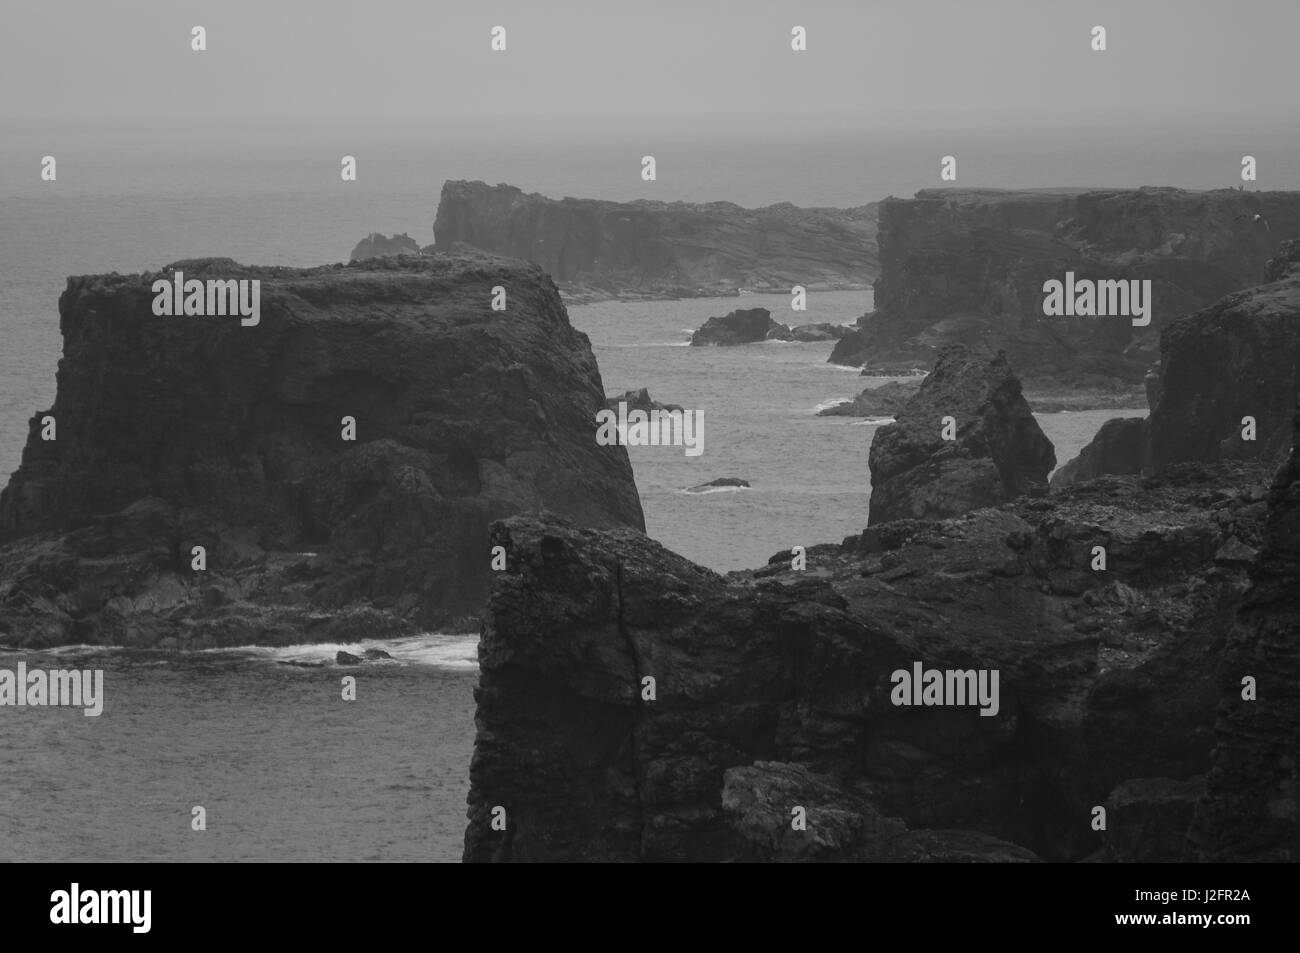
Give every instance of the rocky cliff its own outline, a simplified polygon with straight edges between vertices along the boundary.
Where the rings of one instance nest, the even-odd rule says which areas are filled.
[[[1222,699],[1216,730],[1218,741],[1192,830],[1193,855],[1211,861],[1300,861],[1300,579],[1300,418],[1297,414],[1293,450],[1272,484],[1262,550],[1250,570],[1251,586],[1231,632],[1219,676]]]
[[[480,647],[481,669],[465,856],[467,860],[859,859],[870,860],[1179,859],[1190,805],[1211,762],[1224,641],[1266,513],[1265,471],[1252,463],[1174,467],[1165,483],[1110,476],[1047,498],[1025,499],[940,522],[895,521],[831,544],[775,555],[766,568],[719,577],[631,530],[593,531],[524,517],[496,524],[492,539],[509,553],[509,568],[496,579]],[[1000,695],[992,715],[970,703],[900,705],[896,677],[917,665],[941,671],[999,673]],[[1095,807],[1109,806],[1108,832],[1094,831]],[[1270,727],[1269,745],[1287,736]],[[1152,805],[1182,806],[1163,815]]]
[[[554,284],[536,267],[478,254],[416,259],[384,259],[308,270],[246,267],[225,259],[179,262],[155,274],[72,277],[58,303],[64,345],[54,406],[34,415],[21,465],[0,497],[0,642],[23,645],[78,643],[189,646],[344,639],[472,621],[484,603],[490,576],[489,524],[507,515],[553,510],[589,527],[644,526],[626,450],[596,445],[593,420],[605,397],[588,338],[571,327]],[[260,321],[246,327],[239,317],[154,316],[151,284],[177,271],[190,279],[260,281]],[[492,287],[508,288],[507,311],[491,310]]]
[[[880,276],[875,285],[875,312],[860,319],[858,333],[837,343],[832,362],[865,366],[874,374],[893,374],[930,366],[937,348],[947,343],[986,343],[1004,351],[1029,385],[1110,386],[1139,383],[1157,354],[1160,331],[1179,318],[1265,279],[1265,265],[1285,239],[1300,236],[1300,193],[1231,191],[1193,192],[1159,187],[1134,190],[923,190],[911,199],[887,199],[879,205]],[[1068,271],[1081,280],[1149,280],[1153,305],[1150,325],[1135,327],[1129,317],[1045,316],[1043,283],[1063,279]]]
[[[700,204],[643,200],[625,203],[575,198],[554,199],[506,185],[490,186],[482,182],[448,181],[443,185],[434,226],[436,248],[443,249],[461,243],[539,264],[566,292],[587,299],[624,296],[673,297],[735,294],[739,288],[788,294],[795,284],[811,290],[866,288],[878,272],[875,249],[875,204],[849,209],[799,208],[787,203],[749,210],[727,202]]]
[[[1257,458],[1275,467],[1283,462],[1292,445],[1291,414],[1300,391],[1300,241],[1288,241],[1266,265],[1267,283],[1227,296],[1204,309],[1173,323],[1161,334],[1159,362],[1149,379],[1151,414],[1146,420],[1109,420],[1076,460],[1068,462],[1053,478],[1053,487],[1103,474],[1152,472],[1173,463]]]
[[[901,519],[941,519],[1004,502],[1025,494],[1044,495],[1055,458],[1053,446],[1041,430],[1021,392],[1021,385],[1002,352],[993,355],[985,349],[951,345],[941,351],[933,369],[893,422],[875,431],[868,458],[871,477],[870,525]]]

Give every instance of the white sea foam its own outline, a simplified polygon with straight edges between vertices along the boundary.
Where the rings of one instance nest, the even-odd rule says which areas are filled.
[[[895,421],[895,417],[879,417],[875,418],[867,418],[854,422],[853,426],[877,426],[891,424]]]
[[[392,639],[371,639],[345,643],[318,643],[271,647],[265,646],[244,646],[207,650],[208,652],[243,655],[275,662],[303,665],[333,664],[339,650],[361,657],[369,648],[388,652],[393,658],[367,661],[365,665],[419,665],[452,670],[472,670],[478,667],[477,649],[479,638],[477,634],[457,634],[427,633],[419,635]]]
[[[814,413],[819,413],[823,410],[852,402],[852,398],[833,398],[814,406]]]

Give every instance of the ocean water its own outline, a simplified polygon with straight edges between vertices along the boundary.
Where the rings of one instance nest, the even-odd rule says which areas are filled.
[[[1232,185],[1241,149],[1206,130],[1028,130],[890,133],[853,130],[815,143],[774,130],[764,137],[665,136],[655,141],[660,177],[651,190],[637,176],[646,145],[637,136],[461,134],[443,124],[337,123],[145,127],[11,123],[0,134],[0,478],[18,466],[30,416],[51,405],[60,350],[57,300],[68,274],[146,270],[186,257],[225,255],[247,263],[313,265],[342,260],[368,231],[405,232],[430,243],[439,187],[447,177],[504,181],[551,195],[850,205],[937,185],[937,156],[960,149],[964,186],[1173,185],[1202,188]],[[51,653],[0,652],[0,666],[103,668],[107,701],[100,718],[60,709],[0,709],[0,860],[459,860],[473,733],[474,640],[433,634],[382,644],[397,660],[343,671],[330,663],[337,646],[207,652],[183,656],[80,648]],[[763,344],[732,348],[688,348],[688,333],[709,317],[739,307],[765,306],[786,323],[850,322],[872,307],[869,291],[810,294],[806,313],[793,314],[784,296],[599,304],[570,308],[572,322],[591,336],[607,394],[646,386],[657,399],[704,411],[704,453],[688,458],[677,448],[630,448],[650,534],[678,552],[720,571],[756,566],[789,546],[839,540],[865,527],[869,497],[867,454],[876,423],[814,416],[818,406],[854,396],[869,381],[825,362],[832,344]],[[1139,410],[1040,416],[1061,463],[1075,454],[1104,420]],[[1257,129],[1254,151],[1272,155],[1268,188],[1300,184],[1300,157],[1279,148],[1294,132]],[[751,481],[747,489],[687,495],[690,486],[730,475]],[[343,183],[337,174],[341,154],[358,156],[358,182]],[[40,182],[39,161],[47,153],[58,158],[58,181]],[[341,701],[340,676],[358,674],[358,699]],[[190,831],[190,809],[207,809],[208,830]]]

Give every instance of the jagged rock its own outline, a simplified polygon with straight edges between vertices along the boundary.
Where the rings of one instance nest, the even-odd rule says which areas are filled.
[[[1198,806],[1188,845],[1192,854],[1203,861],[1246,861],[1295,862],[1300,856],[1300,652],[1300,436],[1294,436],[1289,458],[1277,474],[1268,498],[1268,514],[1262,549],[1250,569],[1251,585],[1229,634],[1218,680],[1222,698],[1211,771],[1207,775],[1205,796]],[[1243,699],[1245,677],[1255,679],[1255,700]],[[1294,434],[1300,435],[1300,413],[1294,417]]]
[[[361,657],[339,649],[336,654],[336,664],[341,665],[357,665],[361,664],[366,660]]]
[[[1187,779],[1151,778],[1130,779],[1117,786],[1104,801],[1107,813],[1107,828],[1104,836],[1105,850],[1109,860],[1125,862],[1176,862],[1182,860],[1187,833],[1196,803],[1204,791],[1204,776],[1198,775]]]
[[[700,493],[714,488],[735,487],[741,487],[746,488],[750,487],[750,483],[744,479],[729,477],[720,478],[688,488],[685,492]]]
[[[813,342],[833,340],[837,340],[854,331],[852,326],[829,323],[816,323],[807,325],[802,325],[791,328],[791,339],[800,342]]]
[[[389,653],[383,650],[373,649],[366,649],[363,654],[363,658],[370,661],[379,660],[390,660],[394,657]]]
[[[629,411],[636,409],[644,411],[648,413],[653,410],[675,410],[679,411],[683,409],[680,405],[663,403],[653,400],[646,387],[638,390],[629,390],[620,395],[605,397],[605,408],[616,411],[620,403],[626,403]]]
[[[1104,423],[1094,438],[1081,451],[1079,455],[1062,466],[1052,475],[1050,483],[1052,489],[1059,489],[1106,474],[1136,474],[1141,472],[1146,452],[1146,418],[1115,418]]]
[[[405,233],[396,234],[389,238],[379,233],[371,233],[354,247],[349,260],[355,262],[373,258],[392,257],[403,255],[421,255],[421,250],[418,244]]]
[[[585,531],[556,520],[518,517],[494,525],[491,540],[513,554],[507,571],[498,574],[484,626],[466,860],[1015,859],[1079,860],[1097,854],[1103,838],[1088,825],[1091,808],[1124,781],[1137,778],[1189,779],[1208,770],[1220,688],[1219,655],[1247,574],[1241,566],[1216,566],[1214,556],[1231,536],[1256,545],[1266,508],[1256,491],[1267,475],[1256,463],[1171,468],[1167,481],[1107,476],[1044,498],[1027,498],[946,521],[889,523],[836,545],[809,546],[806,570],[779,559],[760,570],[718,576],[631,530]],[[1001,703],[994,717],[963,706],[902,707],[891,704],[892,673],[921,661],[929,668],[999,670]],[[830,810],[812,843],[788,839],[792,793],[809,799],[809,819]],[[508,805],[508,831],[492,831],[491,806]],[[1091,571],[1092,547],[1108,548],[1107,572]]]
[[[640,200],[627,203],[574,198],[552,199],[507,185],[490,186],[482,182],[448,181],[443,185],[434,227],[436,248],[444,250],[459,242],[539,264],[561,287],[583,300],[616,297],[688,297],[702,295],[733,295],[740,289],[788,294],[795,283],[810,290],[865,289],[876,275],[874,204],[850,209],[800,208],[784,203],[760,209],[745,209],[728,202],[697,204]]]
[[[1148,468],[1157,469],[1175,462],[1260,458],[1278,466],[1284,459],[1292,444],[1291,416],[1300,388],[1300,270],[1290,256],[1300,257],[1300,243],[1290,243],[1268,268],[1279,280],[1228,296],[1169,328],[1162,336],[1159,377],[1149,423]],[[1248,416],[1255,420],[1255,440],[1243,440],[1243,419]]]
[[[72,277],[59,302],[64,349],[54,407],[33,416],[22,464],[0,496],[0,622],[7,643],[21,645],[84,643],[174,647],[360,640],[439,627],[474,628],[492,573],[486,540],[489,523],[507,514],[551,510],[592,526],[645,525],[625,448],[598,446],[592,435],[604,392],[588,339],[571,327],[554,285],[538,268],[477,253],[471,256],[384,259],[312,269],[244,267],[228,260],[192,260],[154,274]],[[154,317],[150,284],[182,265],[186,278],[260,280],[260,324],[245,328],[236,317]],[[511,311],[492,312],[488,290],[497,283],[511,287]],[[44,413],[58,419],[57,441],[41,440]],[[342,440],[342,417],[355,418],[356,441]],[[195,568],[194,546],[206,548],[206,569]]]
[[[819,411],[819,416],[890,417],[897,417],[921,389],[921,380],[908,381],[892,381],[885,384],[867,388],[851,401],[825,408]]]
[[[1198,192],[1161,188],[1122,190],[1019,190],[926,189],[910,199],[887,198],[879,207],[880,276],[875,285],[875,311],[858,320],[858,331],[836,343],[831,362],[865,366],[876,377],[903,374],[929,366],[937,349],[951,343],[982,344],[1006,351],[1011,364],[1022,372],[1026,387],[1140,384],[1156,352],[1161,329],[1230,293],[1265,281],[1265,266],[1283,240],[1300,234],[1300,193],[1225,190]],[[1154,307],[1150,326],[1134,327],[1128,317],[1047,317],[1042,313],[1044,281],[1062,278],[1068,269],[1081,278],[1151,280]]]
[[[730,346],[754,343],[769,339],[789,339],[789,328],[774,321],[766,308],[734,310],[723,317],[710,317],[702,327],[693,333],[689,346]]]
[[[876,429],[869,455],[872,488],[869,525],[901,519],[940,519],[1026,495],[1045,494],[1048,474],[1055,465],[1055,452],[1022,396],[1020,384],[1001,352],[994,356],[983,350],[952,346],[941,352],[933,370],[893,423]],[[948,415],[956,419],[956,440],[944,440],[941,421]]]

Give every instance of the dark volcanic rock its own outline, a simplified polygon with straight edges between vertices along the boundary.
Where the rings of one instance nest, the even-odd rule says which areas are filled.
[[[629,411],[636,409],[648,412],[655,410],[683,410],[680,405],[663,403],[653,400],[646,387],[638,390],[629,390],[620,395],[606,397],[605,402],[606,408],[617,412],[620,403],[626,403]]]
[[[941,352],[933,370],[893,423],[876,430],[869,454],[872,487],[869,525],[902,519],[939,519],[998,504],[1025,494],[1040,495],[1047,490],[1047,475],[1055,465],[1055,452],[1022,396],[1020,382],[1011,371],[1004,354],[952,345]],[[956,418],[956,440],[943,440],[943,417]]]
[[[1091,810],[1129,779],[1191,780],[1209,769],[1224,639],[1247,572],[1213,561],[1229,537],[1257,546],[1265,509],[1259,493],[1267,474],[1255,464],[1174,467],[1165,483],[1110,476],[1040,499],[1023,499],[947,521],[890,523],[836,545],[809,547],[806,571],[778,561],[760,570],[718,576],[631,530],[594,531],[522,516],[495,525],[492,540],[510,553],[508,571],[498,574],[484,626],[466,860],[990,859],[1080,860],[1101,850],[1105,836],[1091,830]],[[928,668],[999,671],[999,713],[988,718],[969,706],[902,707],[891,704],[892,673],[920,661]],[[1253,770],[1292,771],[1276,749],[1288,736],[1278,729],[1252,759]],[[1126,834],[1145,857],[1170,861],[1171,840]],[[1284,665],[1266,691],[1290,698],[1300,674]],[[1241,784],[1252,809],[1267,810],[1272,794]],[[1108,549],[1107,570],[1090,570],[1093,545]],[[507,830],[492,831],[492,808],[507,810]],[[806,808],[807,831],[792,828],[792,809]],[[1126,814],[1119,827],[1139,831],[1148,822]]]
[[[813,342],[833,340],[838,340],[856,330],[851,326],[823,322],[814,324],[802,325],[791,328],[791,338],[796,341],[803,342]]]
[[[876,275],[874,204],[851,209],[799,208],[786,203],[750,210],[725,202],[698,204],[641,200],[627,203],[574,198],[552,199],[507,185],[490,186],[482,182],[448,181],[443,185],[434,228],[436,245],[440,250],[458,242],[537,263],[563,288],[589,298],[629,296],[654,297],[686,297],[702,295],[733,295],[740,289],[788,294],[795,284],[813,290],[866,288]]]
[[[713,488],[732,487],[741,487],[746,488],[750,487],[750,482],[739,478],[725,477],[720,478],[688,488],[686,492],[699,493]]]
[[[1296,415],[1294,449],[1274,480],[1269,499],[1263,549],[1250,570],[1251,586],[1230,633],[1219,679],[1222,695],[1212,767],[1206,779],[1206,795],[1198,808],[1190,840],[1195,856],[1207,861],[1300,861],[1300,565],[1300,415]],[[1255,679],[1255,700],[1244,699],[1246,677]]]
[[[1291,243],[1269,266],[1276,281],[1232,295],[1170,327],[1162,336],[1158,383],[1150,417],[1148,466],[1154,469],[1176,462],[1259,458],[1278,464],[1286,457],[1292,442],[1291,417],[1300,389],[1300,265],[1300,243]],[[1243,417],[1254,417],[1256,433],[1254,441],[1243,440]]]
[[[890,417],[897,417],[920,390],[922,381],[918,380],[893,381],[877,386],[864,389],[858,396],[851,401],[825,408],[819,411],[819,416]]]
[[[626,449],[596,445],[594,417],[605,398],[588,338],[571,327],[556,289],[539,268],[480,254],[392,259],[311,269],[243,267],[224,259],[181,263],[186,277],[261,280],[261,324],[243,328],[238,318],[153,316],[151,282],[173,273],[71,277],[59,303],[64,346],[54,407],[33,416],[22,464],[0,496],[0,630],[9,645],[89,643],[178,646],[356,640],[419,628],[471,624],[485,601],[491,571],[487,526],[505,515],[550,510],[589,526],[644,526]],[[510,311],[492,312],[490,288],[500,283],[510,288]],[[57,419],[57,441],[41,440],[43,413]],[[356,441],[341,440],[343,416],[355,417]],[[194,569],[194,546],[206,548],[206,570]]]
[[[702,327],[693,333],[689,346],[731,346],[755,343],[770,339],[790,340],[790,328],[775,321],[768,310],[763,308],[734,310],[723,317],[710,317]]]
[[[350,261],[355,262],[373,258],[392,257],[403,255],[421,255],[421,250],[416,242],[404,233],[395,235],[389,238],[377,233],[372,233],[357,244],[350,255]]]
[[[1141,473],[1146,452],[1146,418],[1117,418],[1108,421],[1100,428],[1096,436],[1081,451],[1079,455],[1062,466],[1052,475],[1050,485],[1054,490],[1106,474],[1123,475]]]
[[[1224,190],[1204,192],[1148,188],[1133,190],[1014,190],[924,189],[911,199],[886,199],[879,206],[880,277],[875,284],[875,312],[860,319],[858,331],[837,343],[831,362],[867,366],[874,375],[887,376],[929,366],[937,349],[949,343],[982,343],[1005,351],[1030,388],[1040,384],[1080,386],[1141,382],[1156,353],[1161,330],[1180,317],[1205,307],[1224,295],[1265,281],[1265,266],[1284,240],[1300,235],[1300,193]],[[1063,278],[1067,270],[1081,279],[1151,280],[1154,306],[1151,325],[1135,328],[1128,317],[1046,317],[1042,312],[1044,281]]]

